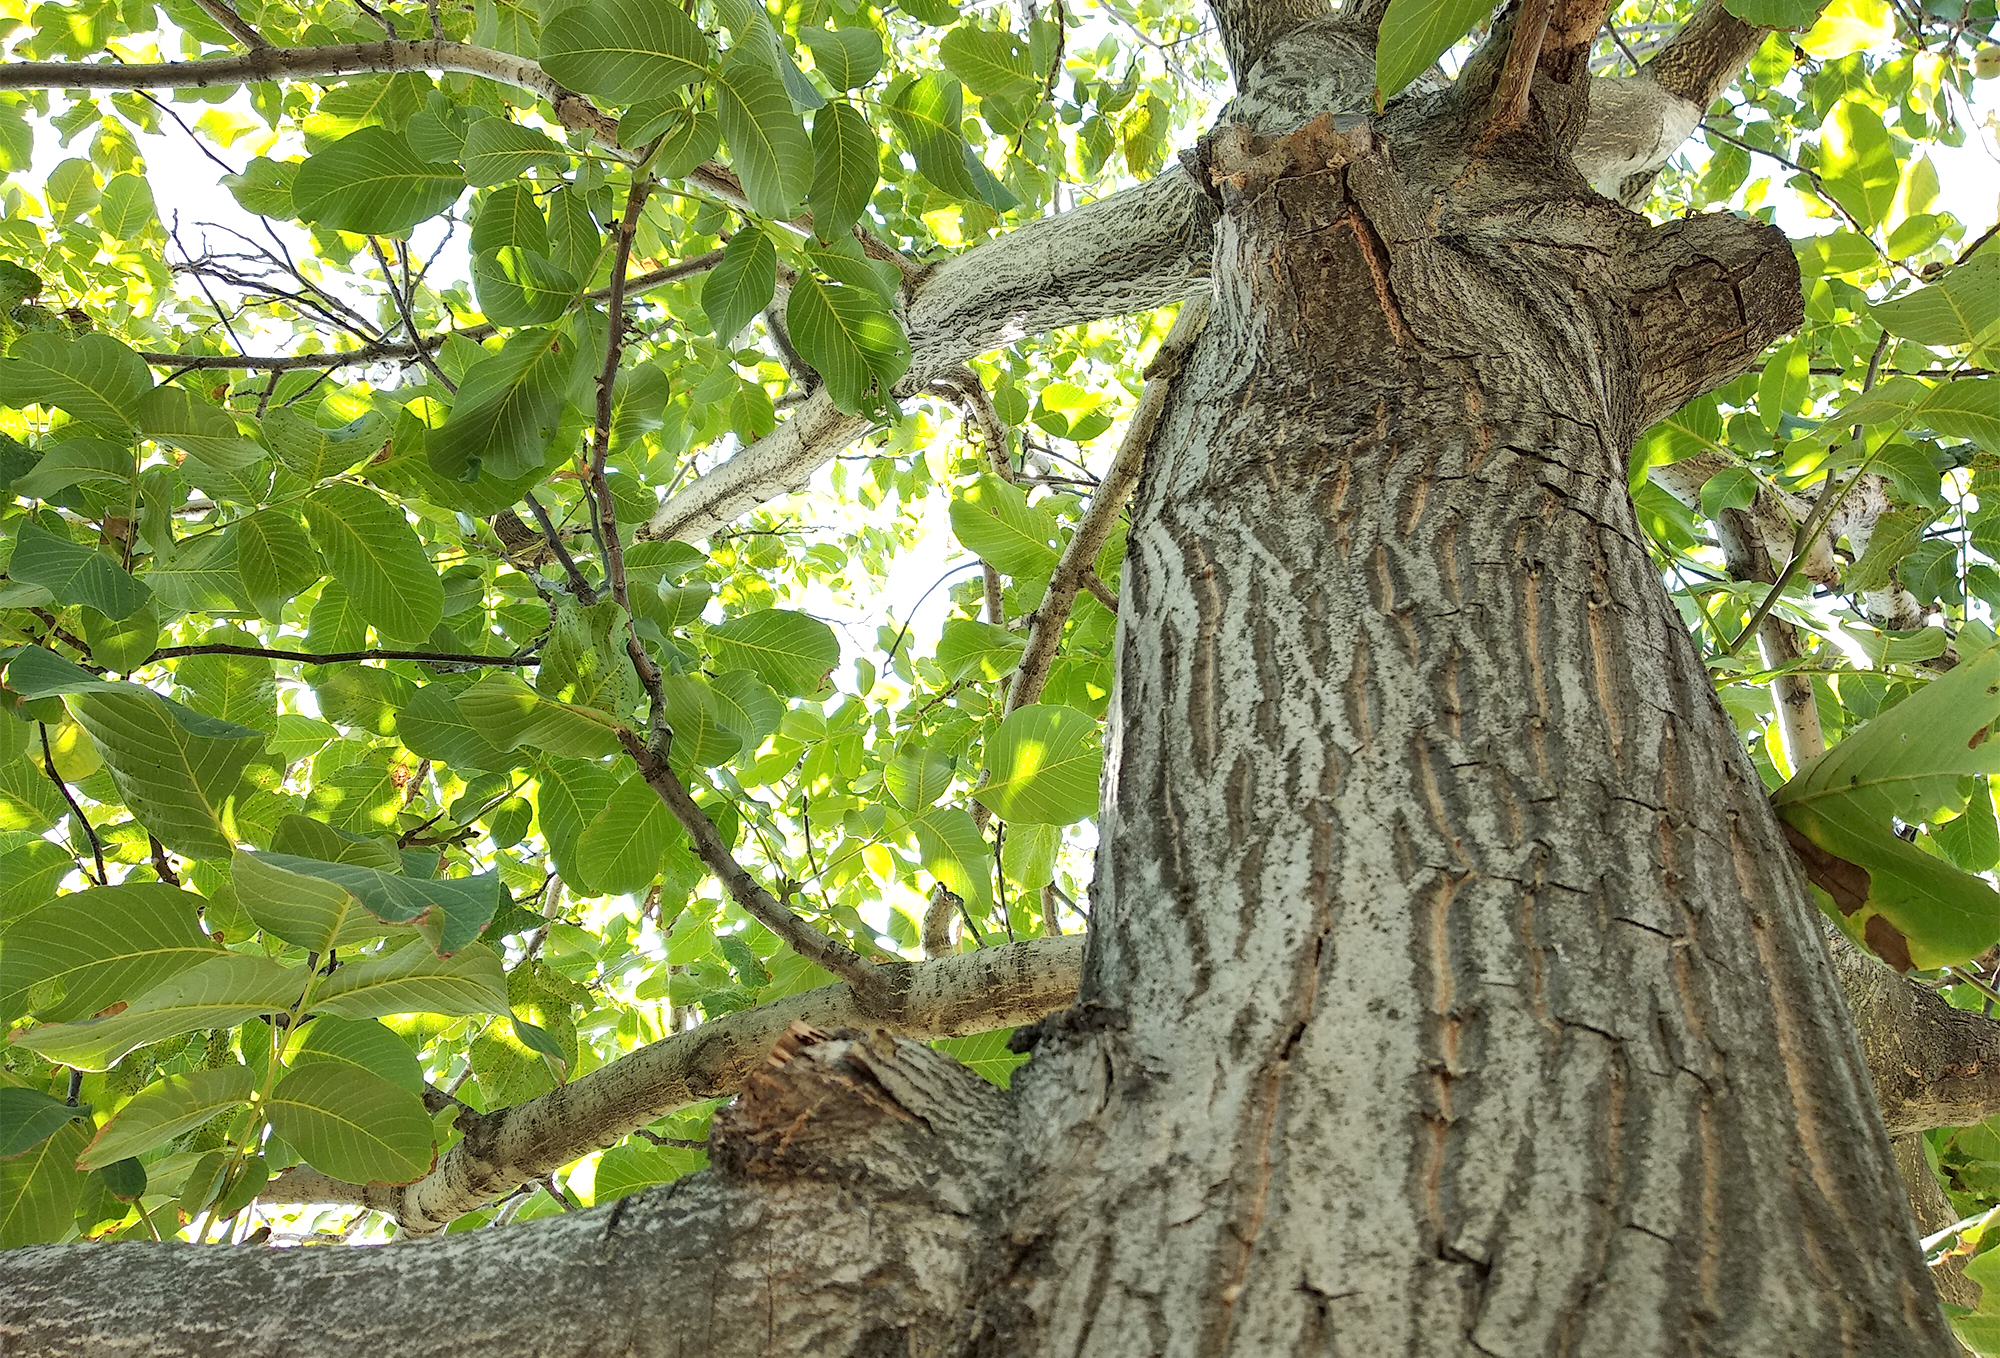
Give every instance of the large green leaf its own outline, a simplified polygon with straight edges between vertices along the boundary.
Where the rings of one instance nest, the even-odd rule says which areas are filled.
[[[1025,643],[1021,635],[1001,627],[967,618],[951,618],[944,623],[935,659],[951,682],[967,679],[990,681],[1008,677],[1018,665]]]
[[[545,461],[578,360],[576,347],[558,330],[533,329],[514,333],[499,352],[483,356],[467,371],[444,427],[431,435],[425,444],[432,466],[445,475],[462,479],[484,473],[505,479],[539,469]]]
[[[569,157],[565,149],[546,135],[501,116],[476,120],[468,130],[462,152],[462,161],[466,182],[476,187],[507,184],[520,178],[532,168],[545,168],[560,176],[567,168]]]
[[[880,140],[859,111],[845,102],[833,101],[814,114],[812,138],[816,172],[807,198],[816,233],[823,239],[834,239],[852,227],[867,209],[880,177]]]
[[[485,738],[502,750],[512,750],[525,746],[540,753],[567,758],[592,759],[616,753],[620,747],[610,721],[540,695],[512,672],[492,672],[456,696],[459,711]]]
[[[337,1179],[357,1183],[407,1183],[425,1175],[433,1162],[432,1127],[421,1097],[372,1072],[341,1062],[311,1062],[294,1068],[274,1088],[266,1106],[274,1134],[298,1151],[309,1165]]]
[[[17,407],[37,405],[61,409],[78,421],[112,430],[132,429],[139,425],[142,400],[154,385],[149,368],[136,352],[111,337],[94,331],[75,336],[49,331],[23,334],[0,365],[0,406]]]
[[[262,432],[281,463],[311,484],[342,472],[378,451],[382,446],[383,420],[371,414],[338,429],[326,429],[296,408],[280,406],[268,410],[262,420]]]
[[[495,745],[481,725],[474,722],[459,706],[451,689],[437,683],[416,690],[397,717],[397,733],[405,748],[450,769],[504,771],[527,760],[514,758]]]
[[[1022,489],[988,472],[953,501],[949,514],[955,535],[966,548],[997,569],[1016,579],[1047,578],[1053,571],[1060,555],[1052,543],[1058,532],[1055,519],[1047,510],[1029,503]]]
[[[180,448],[216,471],[227,472],[246,468],[268,456],[266,449],[242,433],[230,413],[175,384],[156,387],[140,399],[137,413],[141,431],[150,438]]]
[[[231,841],[225,827],[225,814],[247,764],[263,748],[264,733],[196,713],[137,684],[102,680],[39,647],[26,647],[8,665],[8,684],[28,697],[65,696],[70,710],[97,745],[120,793],[137,819],[171,849],[193,855],[227,854]]]
[[[88,1116],[91,1104],[71,1105],[46,1093],[25,1087],[0,1085],[0,1161],[12,1158],[45,1140],[73,1119]]]
[[[728,762],[743,748],[744,738],[729,725],[722,700],[706,681],[694,675],[670,675],[661,679],[664,714],[672,733],[671,755],[675,764],[684,767],[704,768]]]
[[[599,894],[630,894],[644,891],[660,878],[668,849],[684,836],[680,826],[659,796],[636,772],[621,782],[581,833],[577,851],[590,863],[590,884]]]
[[[76,1204],[86,1176],[74,1166],[75,1159],[88,1142],[88,1134],[81,1123],[71,1122],[29,1150],[0,1163],[0,1250],[61,1239],[72,1227]]]
[[[811,190],[814,172],[813,150],[781,78],[768,67],[733,51],[724,61],[714,83],[720,130],[753,211],[768,217],[788,217]]]
[[[1971,439],[1989,452],[2000,452],[2000,379],[1990,375],[1943,383],[1917,408],[1914,419],[1942,435]]]
[[[243,592],[255,606],[260,617],[272,621],[281,621],[286,605],[322,579],[322,563],[297,514],[289,509],[273,507],[239,519],[232,529],[236,544],[236,565]]]
[[[13,1032],[10,1040],[53,1061],[88,1070],[106,1070],[133,1048],[200,1029],[231,1027],[260,1014],[285,1011],[300,998],[309,977],[303,968],[284,966],[265,958],[224,952],[145,991],[115,1015],[85,1021],[47,1025]]]
[[[1950,270],[1928,286],[1870,307],[1873,316],[1892,334],[1927,345],[1958,346],[1971,344],[2000,321],[2000,255],[1979,255]]]
[[[1493,10],[1492,0],[1390,0],[1379,27],[1375,66],[1376,100],[1379,107],[1424,72]]]
[[[203,932],[199,911],[203,897],[160,883],[130,883],[65,894],[15,919],[0,936],[0,1006],[11,1016],[29,990],[44,989],[47,997],[35,1010],[45,1022],[84,1019],[115,1003],[127,1001],[167,979],[215,957],[222,949]]]
[[[385,935],[391,928],[364,905],[357,896],[338,884],[319,877],[282,868],[251,853],[238,850],[232,861],[232,878],[238,902],[262,930],[275,937],[322,954],[333,947],[345,947]]]
[[[820,373],[837,408],[846,413],[864,413],[885,408],[888,391],[909,365],[910,351],[901,327],[874,288],[850,286],[801,273],[794,283],[787,309],[787,325],[802,358]]]
[[[438,951],[449,954],[469,946],[485,927],[499,903],[501,887],[496,873],[468,877],[427,879],[386,872],[359,862],[329,862],[276,853],[252,854],[240,852],[234,858],[239,874],[248,859],[279,873],[317,879],[340,889],[383,924],[428,926],[436,932]],[[286,940],[313,946],[280,930],[279,924],[309,938],[330,930],[336,938],[377,936],[383,929],[367,930],[352,918],[353,905],[336,906],[322,893],[287,908],[278,897],[284,888],[282,878],[268,874],[254,877],[247,888],[240,878],[237,890],[264,893],[260,904],[275,923],[260,922]],[[244,903],[257,914],[247,894]]]
[[[141,609],[153,595],[151,589],[124,569],[111,556],[48,531],[30,519],[23,519],[15,526],[16,546],[7,571],[13,581],[43,586],[59,605],[85,605],[114,620],[126,618]]]
[[[313,536],[335,579],[345,588],[362,615],[386,637],[413,643],[427,640],[442,617],[444,597],[442,582],[429,560],[423,544],[399,510],[374,491],[352,483],[334,483],[315,490],[304,502],[304,512]]]
[[[350,1020],[321,1015],[306,1028],[306,1038],[290,1060],[294,1068],[316,1062],[338,1062],[366,1070],[411,1093],[422,1095],[425,1083],[421,1065],[410,1045],[378,1020]]]
[[[1833,897],[1843,927],[1888,960],[1925,969],[1966,961],[2000,938],[2000,895],[1984,882],[1903,841],[1895,832],[1896,824],[1920,824],[1941,811],[1959,811],[1967,801],[1966,779],[2000,773],[2000,742],[1988,739],[2000,717],[2000,647],[1991,647],[1930,682],[1905,701],[1865,723],[1781,787],[1772,797],[1783,819],[1833,861],[1807,860],[1809,873]]]
[[[558,320],[574,306],[581,286],[576,277],[535,249],[510,246],[476,253],[472,262],[473,285],[482,311],[497,326],[545,325]],[[476,448],[446,454],[442,465],[437,462],[438,454],[433,452],[434,465],[450,476],[461,478],[476,469],[471,459],[482,456]],[[436,445],[436,436],[426,442]]]
[[[906,85],[884,108],[908,145],[922,175],[943,192],[964,201],[981,200],[980,187],[966,163],[966,144],[960,127],[963,115],[961,86],[956,76],[934,71]]]
[[[545,72],[564,85],[614,104],[628,105],[705,78],[715,58],[710,40],[677,7],[648,0],[590,0],[561,10],[543,29],[539,59]]]
[[[349,134],[308,158],[298,169],[292,185],[292,206],[298,218],[321,227],[364,234],[397,236],[450,207],[465,189],[466,181],[458,165],[421,159],[403,135],[375,125]]]
[[[1901,181],[1901,166],[1888,132],[1877,112],[1861,99],[1849,98],[1836,105],[1823,128],[1820,178],[1830,196],[1856,218],[1863,229],[1872,229],[1888,219]]]
[[[881,71],[884,55],[881,39],[874,29],[866,28],[845,28],[833,30],[806,28],[798,32],[799,39],[812,53],[815,69],[838,90],[858,89],[872,82]]]
[[[953,28],[940,42],[939,53],[946,67],[977,95],[1018,99],[1039,93],[1045,78],[1035,67],[1026,42],[1014,34],[963,25]]]
[[[768,609],[737,617],[709,630],[707,644],[720,670],[744,669],[755,673],[760,680],[780,692],[804,696],[817,692],[841,655],[839,640],[828,625],[805,614],[786,610]]]
[[[342,964],[318,988],[311,1008],[316,1012],[346,1019],[367,1019],[405,1013],[428,1013],[449,1016],[509,1013],[506,982],[499,956],[485,944],[473,943],[444,958],[419,942],[411,942],[392,952]]]
[[[183,1133],[200,1126],[230,1108],[247,1104],[257,1087],[256,1075],[247,1065],[231,1064],[180,1075],[171,1075],[139,1092],[101,1129],[78,1160],[78,1166],[88,1171],[157,1149]]]
[[[990,778],[976,794],[979,801],[1004,820],[1057,825],[1070,824],[1096,814],[1103,758],[1097,719],[1070,707],[1038,704],[1023,707],[1008,715],[986,743],[984,766]]]
[[[993,903],[992,875],[993,861],[991,848],[967,811],[956,805],[931,806],[909,820],[909,828],[916,837],[924,869],[981,914],[991,911]]]
[[[753,226],[737,232],[725,248],[722,260],[703,282],[701,301],[717,339],[725,345],[732,344],[746,326],[771,304],[776,284],[776,252],[768,236]]]

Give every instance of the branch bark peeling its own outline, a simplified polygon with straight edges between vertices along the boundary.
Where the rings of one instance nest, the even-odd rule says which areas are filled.
[[[1083,949],[1082,936],[1061,936],[1015,943],[901,966],[897,1004],[887,1011],[870,1011],[844,982],[729,1015],[645,1047],[526,1103],[478,1118],[424,1179],[402,1186],[348,1184],[302,1168],[274,1178],[260,1197],[271,1203],[340,1202],[364,1205],[389,1215],[410,1236],[430,1235],[525,1183],[561,1168],[681,1107],[734,1093],[794,1021],[826,1029],[860,1025],[921,1039],[961,1035],[1028,1023],[1070,1003],[1076,993]]]

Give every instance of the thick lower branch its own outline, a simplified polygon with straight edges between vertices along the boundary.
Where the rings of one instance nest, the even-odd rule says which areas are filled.
[[[291,1171],[274,1179],[261,1197],[268,1202],[352,1202],[386,1212],[410,1235],[432,1234],[526,1182],[548,1174],[678,1108],[733,1093],[790,1025],[798,1020],[823,1028],[862,1024],[913,1037],[932,1038],[986,1031],[1029,1022],[1071,1002],[1076,992],[1083,938],[1057,936],[955,955],[902,967],[900,1004],[890,1012],[865,1014],[848,986],[841,983],[712,1020],[698,1028],[654,1043],[524,1104],[481,1117],[423,1180],[400,1187],[347,1185],[310,1171]]]

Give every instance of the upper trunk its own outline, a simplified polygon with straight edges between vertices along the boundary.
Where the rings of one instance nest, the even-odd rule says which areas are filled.
[[[1949,1346],[1813,914],[1755,774],[1661,585],[1627,498],[1627,450],[1649,421],[1740,370],[1799,317],[1796,266],[1779,232],[1729,217],[1651,226],[1592,193],[1529,135],[1481,143],[1447,95],[1384,121],[1324,118],[1281,140],[1218,135],[1202,159],[1220,199],[1214,316],[1182,375],[1134,505],[1122,602],[1119,683],[1081,1020],[1048,1024],[1022,1080],[1024,1201],[985,1330],[1003,1351],[1113,1354],[1921,1354]]]

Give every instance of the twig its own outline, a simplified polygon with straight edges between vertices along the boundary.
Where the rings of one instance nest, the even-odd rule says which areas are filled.
[[[617,735],[645,779],[687,831],[697,854],[717,877],[735,902],[750,916],[771,930],[800,956],[847,982],[865,1008],[887,1008],[898,994],[897,978],[850,948],[809,925],[770,894],[737,861],[710,818],[695,801],[668,762],[663,750],[657,751],[623,727]]]
[[[562,568],[579,602],[587,607],[598,601],[597,591],[590,585],[567,548],[547,511],[531,491],[523,494],[523,499],[535,517],[550,548]]]
[[[155,352],[142,352],[141,357],[151,364],[189,369],[242,369],[279,371],[357,366],[378,362],[416,359],[418,349],[435,350],[453,336],[476,342],[498,334],[499,326],[486,323],[445,334],[424,337],[415,343],[401,340],[378,340],[347,351],[305,355],[184,355]],[[722,251],[716,250],[669,267],[634,276],[626,281],[627,296],[643,292],[707,272],[720,262]],[[608,298],[612,289],[608,287],[583,294],[585,300],[597,301]]]
[[[653,700],[656,718],[660,704],[661,672],[640,639],[630,615],[623,551],[619,538],[616,507],[606,477],[615,383],[623,352],[626,328],[624,279],[640,215],[653,186],[649,157],[635,172],[615,235],[611,293],[607,303],[608,333],[604,363],[597,377],[596,418],[588,473],[589,489],[596,503],[600,542],[608,591],[627,616],[627,651],[641,684]]]
[[[707,1141],[665,1136],[651,1131],[645,1128],[636,1128],[632,1134],[656,1145],[670,1148],[705,1151],[708,1145]]]
[[[46,723],[37,722],[44,757],[43,761],[46,774],[57,787],[75,819],[82,826],[92,850],[95,861],[98,885],[108,885],[108,876],[101,844],[95,831],[84,812],[55,768]]]
[[[149,833],[148,838],[151,858],[156,874],[161,882],[177,887],[182,884],[172,867],[168,852],[158,839]]]
[[[1147,372],[1147,382],[1129,422],[1125,435],[1052,575],[1050,584],[1031,622],[1028,639],[1008,692],[1006,710],[1011,712],[1036,701],[1046,681],[1078,589],[1083,586],[1087,574],[1094,577],[1094,564],[1134,487],[1165,410],[1170,385],[1207,321],[1210,304],[1206,294],[1197,293],[1187,299]]]
[[[1526,121],[1532,85],[1553,11],[1553,0],[1523,0],[1516,16],[1516,27],[1511,35],[1494,101],[1494,110],[1489,125],[1489,134],[1520,128]]]
[[[413,312],[413,298],[398,288],[391,263],[378,238],[371,234],[367,239],[371,251],[382,267],[385,284],[419,363],[433,376],[448,393],[457,394],[457,385],[444,372],[430,352],[422,343]],[[398,256],[402,263],[405,287],[413,293],[414,285],[409,282],[407,256],[399,247]]]
[[[253,49],[272,49],[273,45],[245,21],[240,16],[226,0],[196,0],[197,5],[223,28],[247,47]]]
[[[231,655],[312,664],[349,663],[372,660],[405,660],[438,664],[525,667],[539,663],[538,657],[529,653],[510,656],[373,648],[337,652],[311,653],[284,649],[248,646],[226,643],[201,643],[160,648],[151,654],[144,663],[197,655]]]

